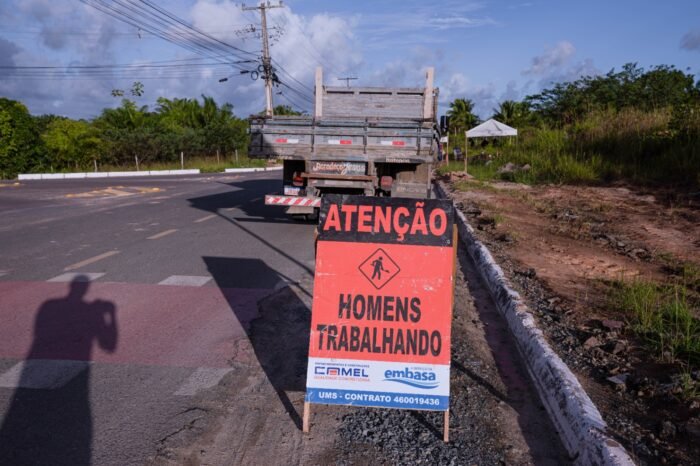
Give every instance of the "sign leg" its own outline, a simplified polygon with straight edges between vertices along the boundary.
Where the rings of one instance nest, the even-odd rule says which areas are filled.
[[[303,417],[303,424],[302,429],[304,433],[309,433],[309,427],[310,413],[311,407],[309,402],[304,402]]]
[[[443,439],[445,443],[449,443],[449,410],[448,410],[444,412],[444,426]]]

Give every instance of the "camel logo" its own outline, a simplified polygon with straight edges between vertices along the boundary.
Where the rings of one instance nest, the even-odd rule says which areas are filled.
[[[368,279],[376,289],[381,289],[400,272],[399,266],[388,255],[383,249],[379,248],[366,259],[359,267],[360,272]]]

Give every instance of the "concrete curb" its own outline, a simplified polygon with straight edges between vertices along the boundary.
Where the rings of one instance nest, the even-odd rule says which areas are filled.
[[[43,180],[66,179],[104,178],[121,177],[134,177],[157,176],[187,175],[196,174],[200,174],[200,169],[187,169],[183,170],[163,170],[141,171],[107,172],[66,173],[44,174],[18,174],[18,180]]]
[[[231,168],[225,169],[225,173],[247,173],[256,172],[271,171],[282,170],[283,167],[279,166],[280,167],[263,167],[241,168]]]
[[[607,434],[607,426],[600,413],[575,376],[549,345],[520,295],[514,290],[487,248],[477,238],[462,211],[456,208],[456,218],[460,237],[486,284],[499,310],[506,320],[542,401],[568,452],[577,465],[626,466],[635,465],[625,448]],[[440,197],[450,198],[447,189],[441,181],[436,184]]]

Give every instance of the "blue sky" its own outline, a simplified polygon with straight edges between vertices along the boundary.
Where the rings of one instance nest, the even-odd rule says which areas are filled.
[[[556,82],[608,71],[633,61],[646,68],[664,63],[700,76],[700,2],[696,0],[642,1],[439,1],[431,3],[411,0],[351,1],[287,0],[284,8],[269,10],[269,24],[274,27],[272,52],[283,85],[275,91],[275,102],[306,109],[315,66],[324,65],[326,85],[339,85],[338,76],[357,76],[356,85],[420,86],[426,66],[435,66],[442,112],[453,98],[464,97],[474,99],[479,116],[486,118],[503,98],[520,99]],[[232,60],[255,59],[260,49],[259,14],[241,11],[240,3],[209,0],[150,0],[151,4],[174,14],[219,41],[237,48],[237,57],[199,50],[199,54],[168,42],[139,27],[119,21],[89,4],[115,6],[139,20],[145,19],[141,0],[2,0],[0,12],[0,96],[23,101],[33,114],[52,113],[81,118],[95,118],[104,107],[119,105],[119,99],[111,96],[111,89],[128,89],[135,79],[144,82],[145,94],[137,100],[139,104],[153,106],[158,97],[199,97],[202,93],[233,104],[239,117],[258,111],[263,107],[262,81],[250,79],[255,63],[229,64]],[[62,68],[68,65],[150,64],[155,62],[168,66],[97,72]],[[167,24],[160,30],[170,34],[182,34]],[[16,70],[11,67],[44,66],[53,68]]]

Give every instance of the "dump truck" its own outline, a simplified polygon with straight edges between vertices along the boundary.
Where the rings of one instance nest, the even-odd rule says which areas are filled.
[[[250,123],[249,157],[281,160],[283,165],[281,193],[265,195],[265,205],[287,206],[287,213],[297,217],[313,217],[318,211],[321,197],[327,193],[414,198],[431,198],[431,174],[440,152],[439,132],[436,120],[438,89],[433,87],[434,72],[432,68],[427,69],[425,88],[349,87],[324,86],[322,70],[318,68],[316,72],[313,115],[289,116],[251,116]]]

